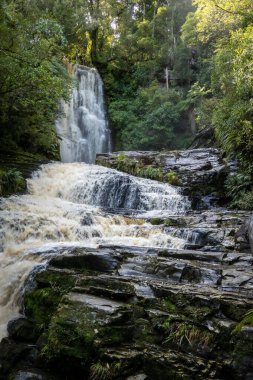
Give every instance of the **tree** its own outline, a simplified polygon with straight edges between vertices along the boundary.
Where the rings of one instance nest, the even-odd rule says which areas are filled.
[[[23,2],[10,2],[1,3],[0,12],[0,30],[1,34],[0,57],[0,105],[1,139],[13,140],[19,147],[53,157],[57,151],[57,141],[54,129],[54,122],[60,98],[67,98],[71,82],[66,70],[61,61],[63,48],[66,42],[61,25],[47,15],[33,12],[27,16],[27,11]]]

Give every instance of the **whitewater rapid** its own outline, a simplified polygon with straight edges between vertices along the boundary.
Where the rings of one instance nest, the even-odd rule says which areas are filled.
[[[167,216],[172,215],[184,214],[189,207],[188,201],[173,186],[146,179],[138,178],[103,167],[81,163],[54,163],[45,165],[27,181],[29,194],[0,199],[0,266],[1,270],[0,287],[0,339],[6,335],[8,321],[20,313],[21,298],[24,282],[31,271],[38,265],[46,264],[50,257],[61,253],[64,247],[96,247],[107,244],[121,246],[139,246],[175,248],[180,248],[184,246],[185,240],[171,235],[165,231],[164,226],[152,226],[146,219],[163,214]]]

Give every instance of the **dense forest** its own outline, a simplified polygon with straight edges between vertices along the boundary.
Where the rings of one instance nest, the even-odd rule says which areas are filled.
[[[0,6],[0,141],[2,149],[15,152],[27,152],[39,158],[58,159],[59,149],[53,122],[59,114],[59,99],[68,100],[73,83],[68,71],[68,62],[97,67],[103,79],[115,150],[146,150],[183,149],[188,147],[197,133],[212,136],[211,143],[221,148],[227,158],[236,158],[238,163],[238,173],[227,181],[227,193],[231,197],[233,206],[248,209],[253,206],[253,167],[251,158],[253,153],[253,5],[252,0],[108,0],[2,0]],[[23,185],[18,171],[1,168],[1,189],[13,187],[16,191]]]

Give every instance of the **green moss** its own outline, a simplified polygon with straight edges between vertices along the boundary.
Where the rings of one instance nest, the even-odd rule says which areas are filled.
[[[203,320],[204,319],[211,314],[212,314],[212,311],[210,307],[205,306],[201,307],[190,305],[188,305],[188,306],[184,308],[184,314],[189,317],[197,321]]]
[[[87,314],[84,309],[76,306],[74,311],[72,305],[63,305],[58,309],[56,314],[53,317],[50,323],[47,338],[47,342],[42,351],[42,356],[47,360],[51,360],[62,357],[71,357],[77,359],[87,359],[91,357],[93,352],[93,345],[94,337],[96,333],[94,327],[87,318]]]
[[[221,312],[223,312],[225,316],[226,316],[230,319],[240,322],[244,319],[245,315],[246,312],[247,314],[247,306],[240,305],[240,307],[235,303],[231,303],[225,302],[221,304]]]
[[[131,329],[126,326],[118,325],[120,326],[114,325],[111,325],[100,328],[98,335],[98,339],[102,341],[102,345],[108,345],[123,344],[132,340],[132,327]]]
[[[143,162],[135,159],[130,158],[124,153],[122,153],[117,156],[115,162],[111,165],[115,168],[120,171],[122,171],[132,175],[159,181],[163,181],[164,179],[164,175],[162,171],[159,167],[155,167],[154,165],[147,165]],[[104,161],[100,161],[102,165],[104,165]]]
[[[166,175],[165,178],[169,184],[176,186],[180,186],[181,184],[180,179],[178,177],[177,173],[173,171],[169,171]]]
[[[168,218],[164,219],[160,218],[153,218],[149,220],[152,225],[159,225],[163,224],[167,226],[184,227],[186,227],[186,224],[184,220],[180,219],[174,219]]]
[[[36,280],[39,285],[45,287],[51,287],[55,289],[58,287],[58,290],[62,292],[63,294],[68,290],[72,288],[75,284],[77,279],[77,275],[72,275],[49,270],[48,270],[40,272],[36,276]]]
[[[142,345],[149,344],[156,344],[160,342],[158,340],[159,338],[154,332],[151,324],[148,320],[143,318],[139,318],[134,321],[135,330],[134,335],[134,340],[138,342],[137,343]]]
[[[146,178],[159,181],[163,181],[164,177],[164,175],[160,168],[157,168],[150,165],[149,165],[142,168],[142,167],[137,166],[135,175],[145,178]]]
[[[167,311],[172,312],[176,312],[177,310],[177,306],[172,302],[168,299],[165,299],[164,302],[164,306]]]
[[[152,218],[151,220],[150,218],[150,223],[153,225],[159,225],[164,224],[164,219],[158,218]]]
[[[116,169],[121,171],[126,172],[132,175],[136,175],[136,174],[138,167],[138,161],[134,159],[132,159],[128,157],[123,153],[119,155],[118,154],[116,161]]]
[[[61,289],[57,288],[58,289],[48,288],[42,289],[36,289],[29,293],[25,293],[24,303],[27,316],[34,320],[35,324],[38,329],[42,329],[47,327],[49,323],[52,315],[56,309],[64,293]]]

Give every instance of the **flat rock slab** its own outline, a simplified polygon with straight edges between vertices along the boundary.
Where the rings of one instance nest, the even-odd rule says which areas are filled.
[[[74,293],[70,293],[65,296],[67,302],[77,302],[95,310],[101,311],[106,313],[108,314],[112,314],[119,310],[120,308],[124,307],[124,304],[108,299],[98,297],[86,294]]]

